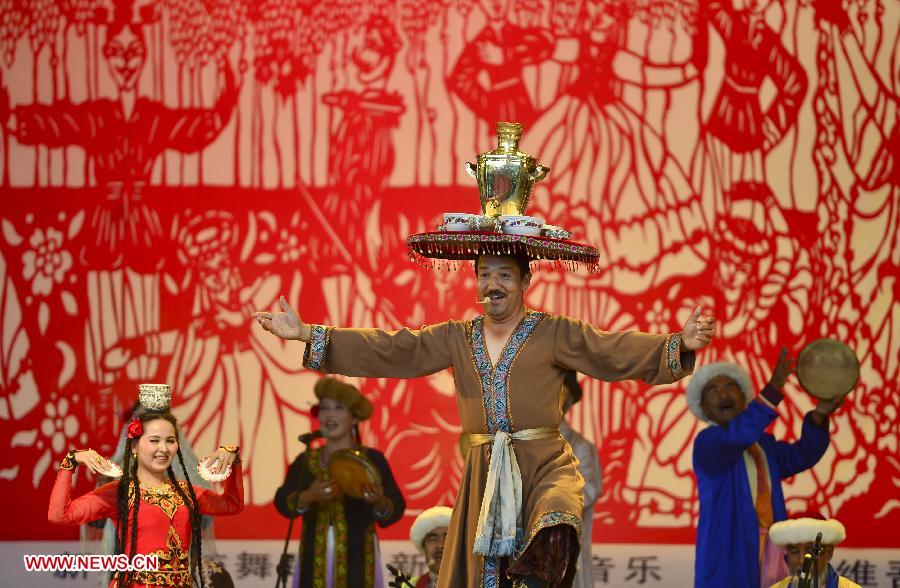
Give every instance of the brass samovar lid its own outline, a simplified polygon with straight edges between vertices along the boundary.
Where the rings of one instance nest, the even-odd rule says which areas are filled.
[[[496,129],[498,140],[498,146],[496,149],[478,154],[478,159],[490,156],[496,156],[500,155],[505,156],[514,155],[526,160],[535,161],[535,157],[518,149],[519,143],[523,134],[524,128],[521,123],[501,121],[496,124]]]

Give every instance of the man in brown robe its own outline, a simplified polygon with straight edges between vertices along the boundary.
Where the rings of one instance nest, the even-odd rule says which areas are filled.
[[[476,259],[477,293],[486,313],[470,321],[449,321],[415,330],[405,329],[394,332],[372,329],[336,328],[305,324],[282,297],[283,313],[258,312],[253,314],[263,328],[283,338],[305,341],[304,366],[318,371],[357,377],[417,378],[452,367],[462,428],[469,435],[470,447],[449,530],[438,582],[439,588],[518,586],[571,586],[580,547],[583,480],[571,449],[559,433],[562,410],[561,386],[566,369],[607,381],[639,379],[652,384],[671,383],[692,371],[695,351],[709,344],[713,331],[713,318],[701,318],[698,306],[679,334],[607,333],[580,321],[527,309],[523,298],[531,278],[527,257],[484,255]]]

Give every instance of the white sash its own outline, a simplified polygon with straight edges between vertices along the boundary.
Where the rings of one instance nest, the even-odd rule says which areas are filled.
[[[560,436],[559,426],[549,426],[513,432],[500,431],[495,434],[485,434],[477,433],[469,434],[470,447],[492,443],[492,447],[487,480],[479,515],[474,547],[474,554],[491,557],[511,556],[515,551],[517,541],[523,528],[522,519],[522,485],[521,474],[512,445],[513,441],[535,440]]]

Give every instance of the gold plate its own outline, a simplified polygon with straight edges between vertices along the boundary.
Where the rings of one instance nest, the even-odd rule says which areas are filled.
[[[812,342],[801,350],[797,363],[797,376],[802,387],[814,397],[824,400],[828,400],[840,397],[850,392],[858,381],[860,373],[859,361],[852,349],[844,343],[835,339],[823,338]]]
[[[381,487],[381,474],[373,462],[359,450],[344,449],[336,452],[330,457],[328,467],[330,477],[341,489],[344,494],[356,498],[363,498],[363,486],[367,484],[377,487]]]

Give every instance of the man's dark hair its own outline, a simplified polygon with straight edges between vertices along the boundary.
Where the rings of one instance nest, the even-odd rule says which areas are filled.
[[[513,259],[520,272],[520,278],[523,278],[530,273],[530,259],[525,253],[517,249],[516,251],[510,254],[499,254],[500,257],[509,257]],[[477,277],[478,273],[478,265],[482,256],[487,255],[496,255],[488,252],[480,252],[474,261],[474,270]]]

